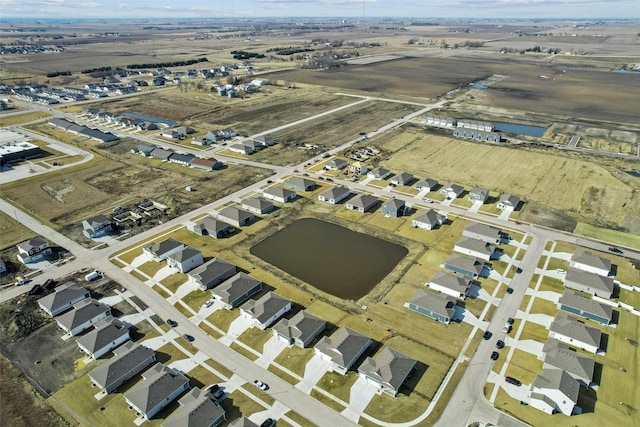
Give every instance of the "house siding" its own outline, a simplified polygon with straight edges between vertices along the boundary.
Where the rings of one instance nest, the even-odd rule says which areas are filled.
[[[449,323],[451,319],[432,312],[423,308],[412,303],[409,303],[408,306],[409,309],[438,321],[448,324]]]
[[[605,325],[609,325],[609,319],[592,314],[583,310],[578,309],[562,304],[561,303],[560,309],[568,312],[574,314],[578,315]]]

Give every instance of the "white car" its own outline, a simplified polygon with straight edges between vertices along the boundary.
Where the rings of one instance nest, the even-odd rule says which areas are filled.
[[[253,383],[255,386],[264,391],[268,390],[269,388],[270,387],[266,384],[258,380],[255,380]]]
[[[423,198],[423,201],[427,203],[433,203],[433,200],[429,198]]]
[[[203,304],[204,307],[208,308],[212,306],[214,302],[214,301],[215,300],[211,299],[209,300],[204,303]]]

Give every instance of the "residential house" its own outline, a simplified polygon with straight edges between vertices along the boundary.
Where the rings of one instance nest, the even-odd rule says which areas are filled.
[[[43,311],[52,316],[56,316],[61,313],[69,309],[74,305],[90,297],[90,293],[87,289],[72,282],[66,282],[66,283],[55,288],[54,292],[43,297],[38,300],[38,304]]]
[[[420,191],[426,190],[428,192],[434,191],[438,185],[438,181],[433,179],[427,178],[419,180],[414,184],[414,188]]]
[[[284,318],[279,320],[272,328],[275,336],[285,341],[289,345],[295,345],[302,348],[306,348],[317,338],[322,334],[326,327],[326,321],[314,316],[303,310],[301,310],[289,319]]]
[[[585,297],[582,293],[566,289],[563,293],[558,302],[559,308],[572,314],[578,315],[595,321],[602,324],[607,325],[612,321],[613,310],[611,306],[600,303],[590,298]]]
[[[118,319],[110,316],[109,316],[94,325],[94,329],[86,334],[77,338],[76,341],[80,349],[87,354],[94,360],[98,358],[124,343],[130,339],[130,332],[128,326]]]
[[[204,263],[202,252],[190,246],[186,246],[185,248],[170,255],[166,258],[168,266],[177,269],[181,273],[186,273]]]
[[[390,217],[399,217],[404,215],[407,208],[404,200],[396,199],[397,198],[392,198],[387,200],[382,204],[381,208],[381,212],[383,216]]]
[[[544,362],[543,369],[554,368],[562,370],[569,374],[583,385],[588,388],[593,380],[595,365],[595,360],[570,349],[568,345],[554,339],[548,339],[543,348],[542,359]]]
[[[172,150],[171,150],[160,148],[155,148],[150,152],[150,156],[164,161],[168,161],[172,155],[176,153]]]
[[[570,262],[570,267],[591,273],[606,277],[609,276],[612,268],[612,262],[608,259],[596,256],[592,253],[586,250],[578,249],[573,255]]]
[[[262,215],[270,213],[274,209],[274,205],[270,202],[260,197],[249,197],[251,198],[244,199],[242,203],[242,207],[248,211],[258,215]]]
[[[217,219],[210,217],[205,217],[201,222],[197,224],[193,227],[193,231],[197,234],[202,235],[208,235],[216,239],[225,237],[230,234],[231,225],[227,223]]]
[[[427,209],[416,216],[412,220],[412,226],[415,228],[420,228],[426,230],[432,230],[437,227],[441,225],[445,222],[447,218],[446,214],[441,214],[432,209]]]
[[[472,222],[467,225],[463,231],[463,236],[480,240],[490,243],[494,244],[498,244],[501,242],[503,234],[501,230],[495,227],[480,223]]]
[[[7,272],[7,267],[5,262],[3,261],[5,260],[0,259],[0,275],[1,275]]]
[[[143,382],[124,394],[125,400],[131,406],[146,419],[149,420],[185,391],[189,389],[189,379],[181,373],[165,366],[161,363],[157,363],[142,374]]]
[[[202,146],[207,146],[213,144],[214,141],[206,137],[192,137],[191,143],[195,145]]]
[[[247,225],[255,220],[255,216],[251,213],[237,208],[232,206],[227,207],[219,211],[217,218],[238,228]]]
[[[235,143],[237,144],[230,145],[228,148],[230,151],[245,155],[248,155],[253,154],[254,150],[251,146],[241,143]]]
[[[549,328],[549,337],[590,352],[596,354],[599,350],[602,334],[599,329],[587,326],[575,317],[562,312],[558,312],[555,317]]]
[[[173,163],[177,163],[186,166],[190,166],[192,162],[197,157],[191,154],[187,154],[175,153],[169,159],[169,161]]]
[[[319,194],[318,196],[318,200],[332,204],[337,204],[351,195],[349,188],[342,186],[334,186]]]
[[[469,257],[455,253],[452,253],[443,265],[445,269],[468,276],[472,278],[478,278],[482,273],[484,266],[484,261],[474,257]]]
[[[226,420],[225,411],[222,406],[216,404],[213,397],[210,392],[204,391],[198,388],[193,388],[178,401],[180,406],[166,421],[162,423],[162,427],[216,427]]]
[[[272,186],[263,190],[263,196],[268,199],[276,201],[280,203],[286,203],[295,200],[297,196],[295,192],[282,187],[276,186]]]
[[[360,194],[347,201],[345,207],[350,210],[354,210],[359,212],[364,213],[368,211],[374,207],[378,202],[378,198],[370,194]]]
[[[390,181],[390,185],[391,184],[395,186],[407,186],[411,184],[414,180],[414,176],[412,174],[405,172],[401,172],[393,177]]]
[[[483,260],[488,261],[496,256],[496,245],[488,242],[469,237],[462,235],[454,245],[454,251],[466,255],[478,258]]]
[[[442,294],[438,294],[418,289],[418,290],[406,306],[411,310],[440,322],[447,324],[452,320],[455,313],[455,309],[456,303],[454,299],[449,296]]]
[[[331,362],[330,370],[345,375],[347,372],[364,353],[374,341],[370,338],[346,327],[342,327],[330,337],[322,337],[314,347],[315,354],[320,356],[324,360]]]
[[[376,387],[379,394],[384,393],[394,397],[396,396],[403,385],[408,381],[415,369],[417,361],[399,352],[388,347],[384,347],[375,359],[368,356],[358,369],[359,375],[365,379],[370,384]]]
[[[240,306],[241,313],[248,319],[253,321],[259,328],[264,330],[268,327],[285,313],[291,310],[291,301],[273,292],[268,292],[256,300],[249,300]]]
[[[153,145],[140,144],[132,148],[131,152],[135,154],[140,154],[146,157],[151,157],[151,152],[157,148],[159,148]]]
[[[348,164],[345,160],[338,158],[334,158],[326,163],[324,167],[325,169],[332,170],[340,170],[346,168]]]
[[[435,274],[427,284],[431,289],[451,296],[455,298],[464,299],[467,295],[469,289],[473,281],[467,276],[463,276],[455,274],[451,274],[443,271],[437,271]]]
[[[550,415],[554,413],[561,413],[568,416],[572,415],[575,405],[577,404],[580,386],[578,381],[573,378],[567,373],[559,369],[551,368],[543,369],[543,372],[537,375],[531,387],[529,398],[529,405]]]
[[[72,310],[58,316],[56,321],[61,329],[71,336],[75,336],[83,332],[102,320],[111,315],[110,307],[99,302],[90,297],[74,305]]]
[[[196,157],[191,162],[192,167],[211,171],[221,169],[224,163],[214,158],[200,158]]]
[[[497,204],[497,208],[503,211],[508,210],[517,210],[518,206],[520,203],[520,199],[518,196],[510,194],[503,194],[500,198],[499,202]]]
[[[453,183],[448,183],[448,184],[442,187],[440,191],[441,193],[447,197],[447,199],[454,199],[460,197],[461,197],[464,192],[464,187],[461,186]]]
[[[614,288],[613,278],[600,275],[569,267],[564,278],[564,286],[568,288],[584,292],[604,298],[609,299],[613,296]]]
[[[244,140],[246,141],[242,141],[242,144],[249,148],[249,151],[253,153],[254,152],[256,152],[260,150],[265,147],[263,145],[255,141],[251,140]]]
[[[152,363],[156,361],[155,351],[145,346],[129,341],[112,351],[115,356],[104,364],[98,367],[91,372],[89,376],[93,384],[97,386],[105,393],[111,393],[146,368]]]
[[[24,264],[34,263],[42,260],[51,255],[54,251],[49,247],[49,243],[41,237],[38,236],[22,242],[17,245],[18,252],[17,259]]]
[[[149,259],[157,261],[162,261],[166,259],[170,256],[184,249],[187,246],[183,243],[171,238],[168,238],[159,243],[154,242],[147,246],[143,247],[143,252]]]
[[[263,147],[267,147],[275,145],[275,141],[271,138],[263,135],[252,138],[254,141]]]
[[[284,181],[284,186],[291,189],[299,191],[304,191],[306,192],[312,190],[316,185],[314,181],[300,177],[296,176],[292,176]]]
[[[259,427],[258,425],[247,418],[245,417],[235,419],[228,424],[228,427]]]
[[[378,180],[383,180],[387,178],[391,175],[391,171],[382,167],[378,167],[367,173],[367,177],[372,178]]]
[[[469,195],[469,201],[474,202],[472,203],[478,202],[482,204],[486,203],[489,197],[489,190],[487,189],[476,187],[474,187],[470,190]]]
[[[82,221],[83,233],[87,238],[92,239],[104,236],[105,235],[113,230],[111,222],[105,215],[99,215],[92,218]]]
[[[234,265],[220,258],[214,258],[196,268],[188,273],[189,279],[203,290],[211,289],[237,273],[237,267]]]
[[[262,282],[250,276],[243,272],[239,272],[212,290],[213,297],[222,302],[228,310],[237,307],[253,295],[261,291],[262,289]]]
[[[358,161],[355,162],[351,164],[350,164],[348,168],[351,173],[355,175],[363,175],[367,173],[368,169],[368,167],[364,164]]]

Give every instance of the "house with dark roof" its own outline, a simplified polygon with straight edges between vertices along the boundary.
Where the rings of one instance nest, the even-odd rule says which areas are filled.
[[[180,406],[162,425],[162,427],[216,427],[226,420],[225,411],[222,407],[215,403],[213,396],[210,392],[202,390],[198,388],[193,388],[178,401]]]
[[[444,264],[444,268],[453,272],[474,278],[480,277],[484,267],[484,262],[478,258],[465,256],[457,253],[452,253]]]
[[[168,266],[177,269],[181,273],[186,273],[204,263],[202,252],[190,246],[185,247],[185,248],[170,255],[166,258]]]
[[[203,146],[207,146],[213,144],[214,141],[206,137],[192,137],[191,143],[195,145]]]
[[[474,202],[472,203],[478,202],[482,204],[486,203],[489,197],[489,190],[484,188],[474,187],[469,191],[469,201]]]
[[[202,235],[208,235],[216,239],[227,237],[230,233],[231,225],[223,221],[210,217],[206,217],[199,223],[195,225],[192,230],[197,234]]]
[[[563,370],[586,387],[589,388],[593,378],[595,366],[595,360],[570,349],[568,345],[554,339],[548,339],[543,348],[542,359],[544,362],[543,369],[554,368]]]
[[[279,320],[272,328],[275,336],[285,341],[289,345],[295,345],[302,348],[308,347],[312,342],[322,334],[326,327],[326,321],[314,316],[303,310],[301,310],[289,319],[284,318]]]
[[[457,184],[452,183],[448,183],[448,184],[443,186],[440,191],[440,193],[444,195],[449,199],[454,199],[460,197],[461,197],[464,192],[464,187],[461,186]]]
[[[142,415],[145,419],[149,420],[185,391],[189,389],[189,379],[181,373],[165,366],[161,363],[157,363],[142,374],[143,381],[138,385],[124,394],[125,399],[129,405]]]
[[[131,341],[127,342],[113,351],[114,357],[109,360],[92,371],[89,375],[92,382],[106,393],[111,393],[130,379],[141,372],[156,360],[155,352],[149,348]]]
[[[443,294],[438,294],[419,289],[407,304],[406,307],[413,311],[431,318],[437,321],[449,324],[455,313],[455,307],[456,303],[454,299],[447,295]]]
[[[345,375],[347,372],[365,352],[374,341],[366,336],[346,327],[342,327],[330,337],[322,337],[314,347],[315,354],[319,355],[322,359],[331,363],[330,370]]]
[[[580,383],[563,370],[552,368],[547,368],[541,373],[537,375],[531,386],[529,397],[529,405],[550,415],[554,413],[561,413],[568,416],[572,415],[574,408],[578,401]]]
[[[461,236],[455,244],[454,247],[454,251],[466,255],[488,261],[496,256],[496,245],[492,243],[465,236]]]
[[[274,209],[274,205],[270,202],[260,197],[249,197],[251,198],[244,199],[242,203],[242,207],[248,211],[258,215],[262,215],[270,213]]]
[[[397,198],[392,198],[387,200],[382,204],[381,209],[381,213],[386,217],[399,217],[404,215],[407,208],[404,200],[396,199]]]
[[[456,274],[451,274],[444,271],[437,271],[426,285],[435,291],[441,292],[456,298],[465,299],[471,285],[472,281],[469,277]]]
[[[613,278],[592,273],[575,268],[569,267],[565,276],[564,277],[564,287],[599,296],[600,297],[609,299],[613,296],[614,288]]]
[[[87,289],[72,282],[66,282],[66,283],[55,288],[54,292],[43,297],[38,300],[38,304],[43,311],[52,316],[56,316],[61,313],[69,309],[74,305],[90,297],[90,293]]]
[[[99,215],[83,221],[82,223],[83,229],[83,233],[87,238],[92,239],[96,238],[101,237],[109,233],[113,230],[111,222],[105,215]]]
[[[297,198],[297,193],[282,187],[276,186],[272,186],[263,190],[263,196],[267,199],[273,200],[281,203],[285,203],[293,201]]]
[[[291,189],[298,191],[311,191],[316,185],[314,181],[297,176],[291,176],[283,182],[284,186]]]
[[[346,202],[345,206],[347,209],[357,211],[361,213],[365,213],[374,207],[378,202],[378,198],[370,194],[359,194]]]
[[[239,272],[216,287],[211,291],[214,298],[222,302],[227,309],[231,309],[237,307],[253,295],[261,291],[262,289],[262,282],[250,276],[243,272]]]
[[[17,258],[21,263],[26,264],[37,262],[42,260],[53,253],[53,249],[49,247],[49,243],[41,237],[37,236],[17,244],[18,253]]]
[[[169,161],[173,163],[177,163],[186,166],[190,166],[193,160],[196,159],[196,156],[189,154],[176,153],[171,156],[170,155]]]
[[[254,151],[253,147],[247,144],[241,143],[237,143],[229,146],[228,148],[230,151],[245,155],[249,155],[254,153]]]
[[[344,159],[336,158],[334,158],[326,163],[324,167],[325,169],[332,170],[340,170],[346,168],[348,164]]]
[[[520,203],[520,199],[518,196],[510,194],[503,194],[500,198],[499,202],[497,204],[497,208],[503,211],[510,210],[516,210]]]
[[[367,173],[367,176],[374,179],[378,180],[382,180],[387,178],[391,175],[391,171],[385,168],[381,167],[377,167]]]
[[[562,312],[558,312],[555,317],[549,328],[549,337],[565,343],[571,346],[577,347],[594,354],[598,352],[601,343],[602,335],[601,331],[596,328],[590,327],[581,322],[575,317]]]
[[[393,177],[390,181],[390,184],[397,186],[407,186],[411,184],[414,180],[414,176],[412,174],[405,172],[401,172]]]
[[[232,225],[239,228],[248,224],[255,220],[255,216],[251,213],[238,208],[232,206],[228,206],[219,211],[217,215],[217,219]]]
[[[613,311],[612,307],[608,305],[600,303],[583,295],[582,293],[566,289],[558,301],[558,305],[561,310],[590,319],[602,324],[607,325],[612,321]]]
[[[414,184],[414,188],[420,191],[425,190],[428,192],[434,191],[438,185],[438,181],[434,179],[428,178],[423,179],[419,180]]]
[[[287,312],[291,310],[291,301],[271,291],[265,294],[257,300],[250,299],[240,306],[240,310],[243,316],[252,321],[261,329],[265,329]]]
[[[495,244],[500,244],[503,234],[501,230],[495,227],[480,223],[474,222],[470,222],[463,231],[463,236],[480,240],[490,243]]]
[[[432,230],[446,222],[447,218],[446,214],[441,214],[432,209],[428,209],[423,211],[412,219],[412,227],[427,230]]]
[[[56,317],[56,321],[61,329],[71,336],[75,336],[83,332],[102,320],[111,315],[110,307],[99,302],[91,298],[87,298],[73,306],[73,309]]]
[[[376,388],[379,394],[384,393],[394,397],[397,395],[400,389],[409,379],[415,369],[417,361],[399,352],[388,347],[384,347],[384,349],[374,358],[368,356],[358,369],[359,375]]]
[[[80,349],[95,360],[124,343],[130,339],[130,334],[128,326],[118,319],[110,316],[95,324],[93,330],[84,335],[77,338],[76,341]]]
[[[223,162],[220,161],[214,158],[202,158],[196,157],[190,162],[192,167],[211,171],[219,169],[223,167]]]
[[[224,281],[237,273],[237,267],[234,265],[220,258],[213,258],[202,265],[192,270],[188,273],[189,279],[203,290],[212,289]]]
[[[334,186],[322,192],[318,195],[318,200],[323,202],[327,202],[331,204],[337,204],[351,195],[349,188],[342,186]]]
[[[161,160],[168,161],[172,155],[176,154],[173,150],[169,150],[161,148],[154,148],[149,154],[150,156]]]
[[[589,251],[578,249],[573,255],[570,262],[570,267],[602,276],[609,276],[612,268],[612,262],[608,259],[596,256]]]
[[[157,261],[162,261],[166,259],[170,256],[184,249],[187,246],[183,243],[171,238],[168,238],[159,243],[154,242],[147,246],[143,247],[143,252],[149,259]]]

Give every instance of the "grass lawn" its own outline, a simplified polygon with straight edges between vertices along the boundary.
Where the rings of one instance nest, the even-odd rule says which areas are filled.
[[[150,277],[153,277],[161,268],[165,266],[164,264],[159,262],[153,261],[149,261],[137,267],[137,270],[144,273]]]
[[[573,232],[577,234],[602,240],[633,248],[640,249],[640,236],[630,233],[613,230],[579,222]]]
[[[541,284],[540,283],[539,291],[552,291],[561,294],[564,292],[564,285],[560,280],[546,276],[543,276]]]
[[[173,306],[179,311],[186,317],[189,318],[195,315],[192,313],[188,308],[183,305],[181,301],[177,301]]]
[[[121,253],[117,255],[117,259],[118,258],[128,264],[132,264],[131,263],[135,258],[143,253],[142,247],[138,247],[127,252]]]
[[[267,341],[273,337],[273,333],[270,332],[272,330],[264,331],[256,327],[248,329],[237,338],[238,341],[243,343],[252,348],[260,353],[264,352],[263,351],[264,345]]]
[[[531,339],[543,343],[547,340],[548,333],[549,331],[543,326],[530,322],[525,322],[523,330],[520,336],[520,340],[524,340]]]
[[[182,301],[190,307],[197,313],[205,302],[212,298],[211,291],[203,291],[199,289],[190,293],[181,299]]]
[[[293,411],[290,411],[285,414],[285,416],[296,422],[302,426],[307,427],[315,427],[316,425],[298,413]]]
[[[465,309],[472,313],[475,317],[479,318],[483,310],[485,309],[487,302],[484,301],[478,298],[472,299],[474,298],[466,298],[464,302],[465,304]]]
[[[427,400],[415,395],[407,396],[401,393],[394,398],[385,394],[380,395],[376,394],[372,399],[364,412],[382,421],[393,422],[407,422],[414,419],[424,412],[429,403]]]
[[[281,369],[271,364],[272,365],[269,365],[267,369],[271,372],[278,376],[280,378],[293,385],[297,384],[300,381],[287,373]]]
[[[546,269],[547,271],[551,271],[559,269],[566,271],[569,266],[569,261],[562,259],[554,257],[550,257]],[[546,259],[543,257],[540,259],[541,263],[539,266],[541,269],[544,265],[544,262],[542,262]]]
[[[148,278],[142,275],[142,274],[135,270],[133,270],[129,273],[133,276],[142,282],[149,280]]]
[[[495,289],[499,282],[496,280],[488,278],[483,278],[479,280],[475,279],[477,283],[480,283],[481,288],[485,290],[489,295],[493,295],[493,293]]]
[[[350,389],[358,378],[358,374],[354,372],[347,372],[346,376],[335,372],[327,372],[316,384],[316,386],[330,393],[345,402],[348,403],[350,399]]]
[[[227,332],[231,323],[240,315],[240,311],[236,309],[237,310],[218,309],[210,315],[207,319],[208,321],[223,331]]]
[[[223,376],[225,380],[229,379],[233,374],[233,372],[224,366],[217,362],[211,359],[209,359],[204,362],[218,372],[219,374]]]
[[[235,342],[231,342],[230,348],[252,361],[253,361],[257,360],[259,356],[247,349]]]
[[[314,352],[312,349],[305,349],[295,346],[285,348],[275,359],[274,362],[288,369],[303,378],[306,365],[313,356]]]
[[[191,380],[192,387],[196,387],[205,388],[217,383],[222,382],[221,378],[204,367],[200,365],[190,371],[189,371],[188,375]]]
[[[51,114],[41,111],[35,111],[22,114],[18,114],[0,118],[0,126],[5,127],[29,122],[44,118],[51,116]]]
[[[340,412],[345,409],[345,406],[337,402],[321,393],[314,389],[312,389],[310,395],[311,396],[330,408],[334,409],[335,411]]]
[[[173,293],[175,294],[178,288],[187,281],[188,277],[186,274],[179,273],[175,273],[161,280],[160,283],[163,285]]]
[[[243,389],[257,397],[261,400],[266,403],[270,406],[274,404],[275,403],[275,399],[264,392],[254,385],[252,384],[247,383],[242,386]]]
[[[510,376],[519,379],[523,384],[527,385],[532,383],[538,373],[542,372],[543,362],[534,355],[530,353],[517,349],[514,352],[506,371],[506,376]]]
[[[151,288],[159,294],[164,298],[166,299],[170,297],[171,295],[158,285],[155,285]]]
[[[0,246],[3,248],[11,246],[36,236],[37,234],[17,221],[13,217],[8,215],[3,212],[0,212],[0,236],[2,236]]]
[[[227,420],[233,420],[240,417],[247,417],[254,413],[263,411],[267,409],[239,390],[234,390],[226,399],[221,402],[221,406],[225,409]]]
[[[216,339],[220,339],[223,335],[216,330],[209,326],[205,323],[204,322],[200,322],[198,326],[201,329],[205,332],[210,336]]]
[[[531,308],[530,313],[540,313],[545,314],[551,316],[555,316],[558,310],[555,304],[548,300],[540,298],[535,298],[533,304]]]
[[[156,350],[156,358],[158,362],[161,362],[166,365],[172,362],[179,360],[186,359],[188,356],[171,343],[168,343]]]

